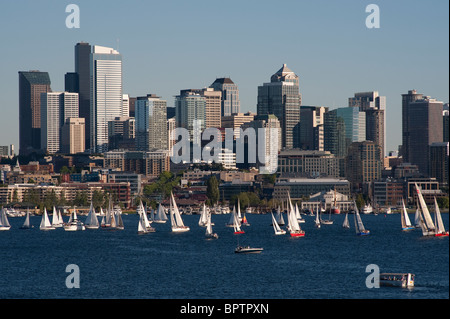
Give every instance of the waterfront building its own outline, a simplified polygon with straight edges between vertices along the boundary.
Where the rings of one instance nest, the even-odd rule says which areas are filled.
[[[135,103],[136,123],[136,150],[141,151],[164,150],[168,149],[167,111],[167,102],[154,94],[149,94],[146,96],[138,97]]]

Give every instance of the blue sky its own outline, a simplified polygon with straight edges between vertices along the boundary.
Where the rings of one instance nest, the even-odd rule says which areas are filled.
[[[201,0],[173,1],[83,1],[79,0],[65,1],[19,1],[7,0],[0,3],[0,35],[1,39],[0,80],[0,145],[15,144],[18,152],[18,71],[37,70],[49,72],[53,91],[64,90],[64,73],[74,71],[74,45],[80,41],[117,48],[123,56],[123,92],[135,96],[154,93],[167,100],[169,106],[173,106],[174,96],[182,89],[207,87],[218,77],[228,76],[240,87],[241,111],[256,111],[257,87],[266,81],[285,63],[300,77],[300,89],[304,105],[320,105],[334,108],[347,106],[348,100],[355,92],[374,90],[387,97],[387,151],[396,150],[401,141],[401,94],[413,89],[444,102],[449,102],[449,4],[447,0],[422,1],[406,0],[375,0],[363,1],[355,0],[281,1],[251,0],[205,1]],[[366,16],[365,7],[372,2],[380,7],[380,29],[368,29],[365,24]],[[72,2],[80,7],[80,29],[68,29],[65,25],[67,14],[64,9]]]

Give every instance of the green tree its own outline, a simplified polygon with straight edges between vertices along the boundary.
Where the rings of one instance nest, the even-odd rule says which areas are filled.
[[[361,193],[357,195],[355,202],[358,208],[359,211],[365,204],[364,198],[362,194]]]
[[[213,175],[208,179],[207,184],[207,196],[211,205],[213,205],[217,203],[219,199],[220,195],[219,188],[219,184],[215,175]]]

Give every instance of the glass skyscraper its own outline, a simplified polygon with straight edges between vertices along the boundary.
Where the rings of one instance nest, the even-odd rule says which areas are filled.
[[[122,86],[122,57],[119,52],[111,48],[94,45],[91,55],[91,79],[90,124],[91,128],[90,132],[91,152],[95,152],[99,153],[108,151],[108,122],[122,115],[122,105],[123,101]]]
[[[258,115],[264,115],[273,114],[279,119],[282,132],[282,148],[290,148],[299,147],[299,134],[300,114],[301,96],[299,92],[299,77],[285,65],[271,76],[271,82],[258,87],[257,111]]]
[[[152,94],[142,97],[137,97],[135,104],[136,120],[135,119],[136,127],[136,149],[139,151],[167,150],[168,146],[167,113],[167,102]]]

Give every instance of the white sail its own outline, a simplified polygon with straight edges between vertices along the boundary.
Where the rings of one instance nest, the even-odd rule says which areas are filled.
[[[199,226],[206,226],[207,224],[208,217],[207,215],[206,206],[204,203],[203,206],[200,217],[199,222],[198,221]]]
[[[62,227],[62,223],[60,221],[57,210],[56,210],[55,206],[53,206],[52,223],[51,223],[53,227]]]
[[[172,192],[171,195],[170,205],[171,205],[170,213],[172,229],[173,232],[188,231],[190,227],[185,226],[182,219],[176,203]]]
[[[121,216],[121,212],[120,210],[116,210],[115,212],[116,218],[116,228],[119,229],[124,229],[124,226],[123,221]]]
[[[177,226],[181,227],[185,226],[181,217],[181,215],[178,209],[176,202],[174,198],[173,193],[171,194],[172,198],[174,211],[174,214]]]
[[[237,212],[237,216],[240,221],[242,217],[241,217],[240,202],[239,197],[238,199]]]
[[[284,225],[285,223],[284,219],[279,206],[278,207],[276,216],[276,220],[278,224],[279,225]]]
[[[11,226],[10,225],[7,217],[6,212],[2,206],[2,208],[0,212],[0,230],[9,230]]]
[[[286,231],[281,229],[274,216],[272,212],[271,214],[272,218],[272,224],[274,229],[275,235],[282,235],[286,233]]]
[[[434,230],[435,228],[435,226],[432,219],[424,199],[420,189],[417,184],[416,182],[415,184],[416,190],[419,200],[420,206],[425,222],[426,225],[429,230]]]
[[[93,204],[91,201],[91,204],[90,209],[85,221],[85,225],[87,228],[94,229],[99,227],[99,223],[95,212],[95,207],[94,209]]]
[[[155,214],[153,218],[153,221],[156,223],[165,223],[167,220],[168,219],[165,212],[164,208],[161,203],[160,203],[157,210],[156,210]]]
[[[226,225],[226,226],[230,227],[234,227],[236,218],[235,215],[236,217],[236,205],[235,207],[234,205],[233,210],[230,216],[230,219]]]
[[[148,232],[146,228],[146,227],[143,226],[143,221],[142,214],[139,219],[138,226],[138,233],[146,233]]]
[[[315,225],[318,227],[319,227],[321,223],[320,224],[319,209],[318,207],[316,211]]]
[[[303,219],[302,218],[299,211],[298,205],[296,202],[295,207],[295,214],[297,219],[299,220]]]
[[[40,229],[54,229],[54,227],[52,227],[51,223],[50,223],[46,209],[45,207],[44,209],[44,213],[43,213],[40,225]]]
[[[355,202],[354,201],[355,213],[355,227],[356,233],[361,233],[365,232],[365,228],[361,218],[357,207]]]
[[[401,218],[402,228],[412,227],[407,211],[405,205],[403,198],[402,200],[402,211]]]
[[[415,222],[415,226],[416,228],[420,227],[420,211],[418,203],[417,202],[416,208],[414,222]]]
[[[346,228],[350,228],[350,226],[348,218],[348,213],[346,213],[342,227]]]
[[[233,212],[233,216],[234,220],[233,224],[234,232],[240,232],[242,231],[240,227],[241,224],[239,219],[238,216],[234,210]]]
[[[25,220],[22,226],[21,225],[21,229],[30,229],[31,227],[30,218],[30,214],[27,208],[26,216]]]
[[[437,231],[437,233],[445,233],[445,229],[440,211],[439,207],[437,203],[436,198],[434,198],[435,206],[435,216]]]

